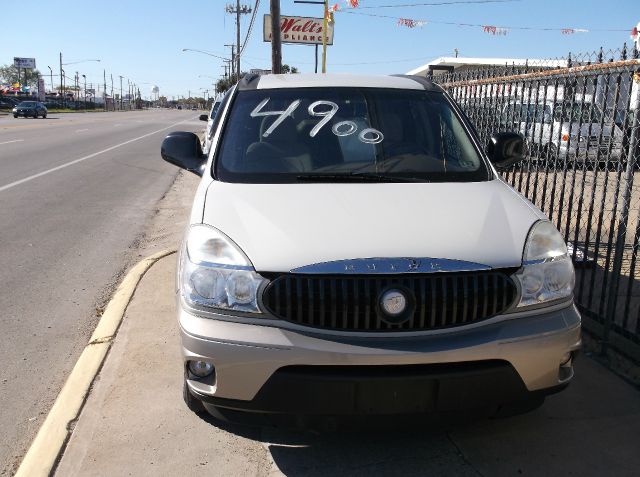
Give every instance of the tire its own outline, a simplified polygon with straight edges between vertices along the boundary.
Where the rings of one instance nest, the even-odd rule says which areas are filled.
[[[16,114],[13,115],[14,118],[18,118],[18,115]]]
[[[39,118],[38,117],[38,113],[37,110],[34,110],[33,117],[35,119]]]
[[[46,119],[47,115],[46,111],[45,114],[44,112],[42,118],[45,119]]]
[[[193,396],[189,390],[186,380],[186,375],[183,381],[183,398],[188,409],[193,412],[197,414],[202,414],[207,412],[203,404],[200,400]]]

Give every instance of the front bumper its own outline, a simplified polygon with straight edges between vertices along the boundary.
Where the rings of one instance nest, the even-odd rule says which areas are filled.
[[[348,334],[325,334],[313,329],[290,329],[197,317],[178,306],[184,359],[211,361],[215,369],[214,375],[200,380],[188,375],[187,384],[190,392],[203,401],[222,407],[262,412],[347,414],[357,412],[377,412],[386,413],[438,411],[449,408],[493,403],[504,404],[532,395],[545,394],[566,386],[573,376],[572,368],[559,369],[565,354],[580,348],[580,316],[575,306],[570,305],[551,311],[522,314],[472,327],[462,327],[439,333],[405,334],[383,337]]]

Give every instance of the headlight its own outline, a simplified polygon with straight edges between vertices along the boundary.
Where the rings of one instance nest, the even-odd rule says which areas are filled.
[[[260,313],[257,296],[262,284],[265,280],[255,272],[251,263],[238,246],[222,233],[214,228],[203,225],[194,225],[189,229],[180,266],[180,286],[181,294],[188,304],[198,307],[256,313]]]
[[[530,230],[525,247],[523,257],[523,266],[515,276],[520,283],[521,289],[521,298],[517,306],[522,307],[570,297],[573,291],[575,280],[574,268],[567,251],[566,245],[561,235],[549,221],[538,221]]]

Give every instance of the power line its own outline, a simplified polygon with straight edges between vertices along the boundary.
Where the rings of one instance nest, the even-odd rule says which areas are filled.
[[[496,25],[494,27],[503,29],[514,30],[541,31],[557,31],[561,32],[568,29],[567,28],[539,27],[516,26]],[[488,24],[461,23],[459,22],[452,22],[436,20],[414,20],[412,21],[419,22],[468,27],[484,27]],[[397,20],[405,20],[407,17],[399,17],[369,13],[348,10],[338,10],[338,12],[348,14],[359,15]],[[579,30],[595,32],[629,32],[628,28],[623,29],[574,29],[575,31]]]
[[[253,12],[244,41],[241,48],[240,47],[239,56],[243,53],[249,38],[252,32],[252,30],[256,16],[259,5],[260,0],[256,0],[255,6],[254,7]]]
[[[337,66],[367,65],[372,64],[377,64],[400,63],[414,61],[426,61],[427,58],[437,57],[447,55],[442,53],[435,55],[425,55],[421,57],[400,59],[396,60],[387,60],[375,61],[359,62],[337,63],[332,63],[332,65]],[[295,61],[296,64],[315,64],[315,62],[303,61]],[[253,59],[265,62],[269,60],[263,58],[251,57]],[[247,61],[245,56],[245,62],[253,66],[256,66],[251,62]]]
[[[376,5],[366,6],[364,5],[356,7],[345,7],[344,9],[353,9],[355,8],[360,9],[391,8],[409,7],[432,6],[442,6],[464,4],[477,4],[500,3],[507,3],[520,2],[524,0],[453,0],[455,1],[433,2],[426,2],[406,4],[384,5]]]

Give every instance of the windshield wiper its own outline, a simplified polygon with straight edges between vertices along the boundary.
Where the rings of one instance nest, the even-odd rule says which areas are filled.
[[[407,182],[429,182],[429,181],[417,178],[407,177],[403,177],[373,173],[359,173],[339,174],[314,174],[298,175],[297,180],[301,182],[375,182],[379,183],[392,182],[406,183]]]

